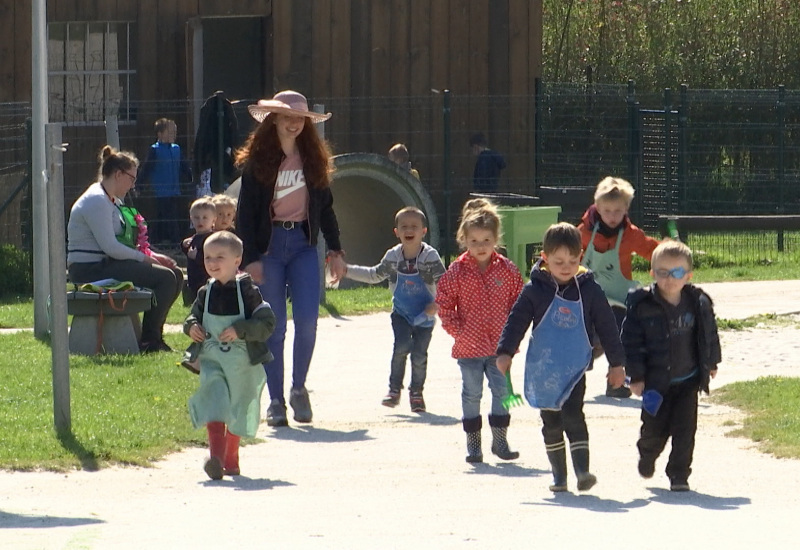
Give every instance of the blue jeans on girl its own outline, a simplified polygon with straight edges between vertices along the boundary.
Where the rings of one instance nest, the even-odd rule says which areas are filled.
[[[508,416],[508,412],[501,403],[507,392],[505,376],[496,368],[496,356],[475,358],[463,358],[457,359],[462,375],[462,410],[464,419],[471,419],[480,416],[480,404],[482,396],[484,374],[488,382],[492,395],[491,406],[491,416]]]
[[[288,284],[291,295],[295,334],[293,346],[293,371],[292,388],[304,387],[315,345],[320,297],[320,270],[316,247],[309,244],[305,230],[299,224],[289,231],[277,226],[273,228],[270,244],[266,253],[262,257],[264,283],[259,286],[263,297],[271,306],[276,316],[277,322],[275,330],[267,342],[274,357],[273,361],[264,365],[270,397],[284,403],[284,347],[287,323],[287,297],[286,288]]]

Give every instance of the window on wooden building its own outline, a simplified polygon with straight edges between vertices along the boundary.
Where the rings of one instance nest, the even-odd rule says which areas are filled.
[[[77,125],[102,123],[107,116],[117,114],[120,122],[131,121],[136,117],[131,104],[131,95],[136,77],[134,51],[131,42],[133,22],[55,22],[48,25],[48,51],[49,113],[51,121]]]

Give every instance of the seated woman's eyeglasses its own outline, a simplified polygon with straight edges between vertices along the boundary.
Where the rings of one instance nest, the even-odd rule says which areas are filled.
[[[137,180],[137,176],[135,176],[131,174],[126,171],[122,170],[123,173],[131,178],[133,183],[135,184]]]
[[[684,277],[690,271],[681,266],[668,270],[666,269],[658,269],[654,270],[656,277],[661,278],[667,278],[672,277],[676,279],[680,279]]]

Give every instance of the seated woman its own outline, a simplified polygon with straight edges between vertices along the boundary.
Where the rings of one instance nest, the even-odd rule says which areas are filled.
[[[145,353],[171,350],[163,340],[163,328],[169,309],[181,293],[184,281],[183,274],[172,259],[149,249],[145,233],[141,234],[136,222],[143,223],[143,219],[136,220],[124,209],[122,200],[134,186],[137,178],[138,160],[132,153],[118,151],[106,145],[99,155],[100,166],[99,181],[91,184],[72,206],[67,229],[68,243],[67,261],[69,277],[72,282],[83,283],[109,278],[125,281],[131,281],[134,285],[152,290],[155,296],[155,305],[143,315],[140,350]]]

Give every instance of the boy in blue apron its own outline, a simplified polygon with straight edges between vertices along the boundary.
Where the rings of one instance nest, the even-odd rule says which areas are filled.
[[[585,372],[592,368],[592,337],[597,333],[609,359],[608,383],[613,387],[620,387],[625,379],[624,354],[613,313],[602,290],[595,280],[591,271],[580,265],[581,240],[579,231],[567,222],[549,226],[544,236],[542,257],[534,266],[530,279],[510,312],[497,348],[497,368],[504,373],[510,368],[512,360],[529,326],[533,326],[525,363],[525,396],[531,406],[541,409],[542,429],[547,455],[552,467],[554,482],[549,489],[554,492],[567,491],[567,477],[565,433],[569,439],[573,465],[578,481],[578,491],[589,490],[598,480],[589,470],[588,432],[583,411],[583,403],[586,386]]]
[[[622,336],[633,393],[643,396],[642,425],[637,445],[639,453],[638,471],[643,478],[654,476],[656,460],[664,449],[668,439],[672,437],[672,447],[666,468],[672,491],[688,491],[697,425],[698,391],[709,392],[709,382],[716,374],[721,352],[713,305],[709,296],[699,288],[689,284],[692,274],[692,252],[686,245],[677,241],[664,241],[653,251],[651,275],[656,279],[654,284],[632,292],[628,299],[628,313],[623,324]],[[646,410],[644,396],[649,394],[662,397],[659,406]]]
[[[394,233],[401,242],[387,251],[379,264],[372,267],[348,265],[345,277],[370,284],[380,283],[388,278],[393,304],[391,319],[395,339],[392,358],[388,392],[381,402],[386,407],[396,407],[399,403],[405,372],[407,357],[411,356],[411,377],[409,389],[411,411],[420,413],[427,411],[422,393],[427,371],[427,355],[437,310],[435,302],[436,284],[445,269],[437,250],[422,241],[427,231],[425,214],[417,207],[405,207],[396,213]]]
[[[594,196],[594,204],[587,209],[578,228],[581,233],[582,246],[584,253],[582,264],[594,272],[596,282],[600,285],[613,309],[618,327],[620,327],[625,314],[625,301],[629,290],[641,285],[632,279],[632,255],[635,253],[649,261],[652,253],[659,241],[648,236],[629,220],[628,213],[634,194],[634,189],[630,183],[620,178],[606,177],[598,184]],[[626,398],[630,396],[630,390],[624,386],[616,389],[608,386],[605,394],[609,397]],[[602,348],[594,341],[596,357],[602,354]]]
[[[265,373],[261,363],[272,359],[266,343],[277,322],[270,306],[263,300],[258,288],[248,274],[236,274],[242,259],[242,241],[231,231],[214,232],[204,243],[205,266],[211,279],[199,290],[191,311],[184,324],[184,332],[202,346],[200,353],[200,386],[188,402],[191,419],[195,428],[207,426],[210,454],[203,467],[210,479],[219,480],[225,475],[240,475],[238,445],[242,436],[255,437],[259,425],[261,395],[265,382]]]

